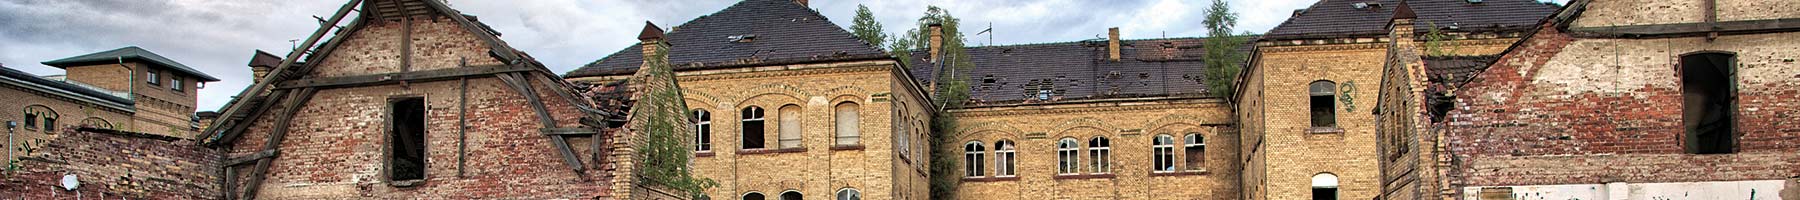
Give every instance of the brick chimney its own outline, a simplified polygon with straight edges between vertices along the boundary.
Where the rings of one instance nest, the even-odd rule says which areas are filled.
[[[1411,42],[1414,38],[1415,31],[1414,27],[1413,20],[1417,18],[1416,14],[1405,1],[1401,1],[1395,9],[1395,14],[1393,15],[1389,25],[1390,33],[1396,40],[1405,40],[1405,42]]]
[[[1111,61],[1119,61],[1121,58],[1121,49],[1119,29],[1118,27],[1113,27],[1108,29],[1109,33],[1108,32],[1109,37],[1107,46],[1108,50],[1108,59]]]
[[[638,37],[641,42],[642,54],[646,61],[655,54],[659,47],[663,45],[664,32],[661,28],[646,20],[646,24]]]
[[[282,58],[273,54],[259,50],[255,50],[253,56],[248,65],[253,70],[253,84],[261,82],[264,77],[278,65],[282,62]]]
[[[935,23],[928,24],[929,33],[928,50],[929,55],[927,55],[926,60],[931,62],[935,62],[940,58],[936,58],[943,47],[943,33],[941,24]]]

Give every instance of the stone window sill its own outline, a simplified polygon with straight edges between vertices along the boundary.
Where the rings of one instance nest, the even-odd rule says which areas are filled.
[[[736,151],[740,155],[751,155],[768,154],[791,153],[805,152],[807,150],[804,148],[784,148],[780,149],[743,149]]]
[[[1111,179],[1116,177],[1116,174],[1106,173],[1099,173],[1097,174],[1065,174],[1057,175],[1053,178],[1056,180],[1065,180],[1088,179]]]
[[[1016,181],[1020,179],[1016,176],[1011,176],[999,177],[989,176],[987,177],[965,177],[961,180],[964,182],[990,182],[1011,181]]]
[[[399,180],[391,181],[389,185],[396,187],[410,187],[422,185],[425,181],[422,179],[412,179],[410,180]]]
[[[1343,129],[1335,127],[1312,127],[1307,130],[1308,133],[1315,134],[1340,134],[1345,132]]]
[[[1186,176],[1205,175],[1211,173],[1204,170],[1195,170],[1193,171],[1186,171],[1164,172],[1153,172],[1149,175],[1153,177],[1162,176]]]
[[[716,156],[716,153],[711,151],[703,151],[699,152],[696,152],[695,155],[697,157],[711,157]]]
[[[838,151],[841,150],[863,150],[866,148],[862,145],[859,144],[855,145],[835,145],[831,147],[830,146],[830,150]]]

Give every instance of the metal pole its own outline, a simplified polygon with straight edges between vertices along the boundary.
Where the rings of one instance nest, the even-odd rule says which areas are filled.
[[[13,145],[14,141],[13,140],[14,130],[16,126],[16,122],[12,121],[5,121],[8,134],[7,135],[7,142],[5,146],[8,165],[9,168],[11,164],[10,162],[14,159],[12,151],[13,149]]]

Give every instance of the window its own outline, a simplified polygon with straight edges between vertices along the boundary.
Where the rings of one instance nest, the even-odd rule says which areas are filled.
[[[742,109],[741,138],[741,149],[760,149],[765,147],[764,142],[764,111],[761,107],[752,106]]]
[[[37,115],[34,113],[28,112],[24,114],[23,127],[28,130],[33,130],[37,129]]]
[[[182,82],[183,84],[181,77],[177,76],[171,76],[170,85],[170,87],[172,91],[181,92],[183,89]]]
[[[780,200],[803,200],[803,196],[800,192],[791,190],[789,191],[783,192],[780,196]]]
[[[1016,175],[1014,167],[1016,162],[1016,146],[1012,141],[1006,140],[1001,140],[995,142],[995,153],[996,161],[995,166],[996,176],[1001,177],[1010,177]]]
[[[853,188],[842,188],[836,195],[836,200],[860,200],[861,196],[859,191]]]
[[[43,129],[45,132],[49,132],[56,131],[57,123],[56,124],[57,119],[56,117],[46,116],[42,118],[43,122]]]
[[[1313,200],[1336,200],[1338,196],[1338,177],[1329,173],[1321,173],[1312,177],[1312,192]]]
[[[1189,133],[1184,138],[1184,148],[1186,169],[1192,171],[1203,170],[1205,165],[1205,148],[1204,137],[1199,133]]]
[[[743,195],[742,200],[763,200],[765,199],[763,194],[755,192],[751,192]]]
[[[982,166],[985,162],[984,155],[986,150],[981,142],[973,141],[965,144],[964,167],[965,177],[980,177],[984,176],[984,167]]]
[[[1174,146],[1172,136],[1165,134],[1159,134],[1154,137],[1153,144],[1153,172],[1171,172],[1175,170],[1173,159],[1174,154],[1172,153]]]
[[[858,105],[852,102],[839,103],[835,108],[835,127],[836,145],[855,145],[859,144],[860,133]]]
[[[390,181],[401,181],[424,180],[427,168],[425,132],[426,107],[424,98],[403,98],[392,100],[390,105],[388,145],[389,177]],[[403,183],[395,184],[408,185]]]
[[[1056,147],[1058,155],[1058,174],[1074,174],[1079,173],[1078,166],[1079,149],[1077,140],[1072,138],[1063,138],[1056,143]]]
[[[1311,97],[1311,117],[1312,127],[1335,127],[1335,109],[1336,87],[1334,82],[1320,80],[1311,83],[1309,87],[1309,93]]]
[[[1725,53],[1700,53],[1681,56],[1680,79],[1682,85],[1684,138],[1684,146],[1687,153],[1702,154],[1718,154],[1733,153],[1735,144],[1735,89],[1734,71],[1735,65],[1733,55]]]
[[[1095,173],[1110,173],[1110,141],[1104,137],[1096,137],[1089,140],[1088,143],[1089,159],[1092,164],[1092,171]]]
[[[59,114],[47,106],[41,105],[29,105],[22,110],[24,115],[23,126],[28,130],[36,130],[41,127],[45,132],[55,131],[57,125],[55,121],[59,118]]]
[[[160,83],[160,72],[154,69],[147,69],[146,72],[146,79],[147,83],[154,85],[159,85]]]
[[[801,133],[802,127],[800,119],[801,111],[800,106],[790,104],[781,107],[779,110],[779,128],[778,143],[780,148],[800,148],[802,141]]]
[[[707,152],[712,150],[710,133],[711,117],[710,113],[704,110],[697,110],[699,109],[693,111],[692,115],[695,122],[692,129],[695,131],[695,151],[700,152]]]

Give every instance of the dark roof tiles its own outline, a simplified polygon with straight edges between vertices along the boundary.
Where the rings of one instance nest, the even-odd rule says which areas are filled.
[[[1453,85],[1459,85],[1470,80],[1474,75],[1496,60],[1498,56],[1423,56],[1421,58],[1425,65],[1428,78],[1431,82],[1445,83]]]
[[[117,62],[122,59],[132,59],[141,60],[152,64],[164,66],[166,68],[187,74],[201,79],[206,82],[219,81],[219,79],[175,61],[136,46],[129,46],[127,47],[99,52],[42,62],[42,64],[58,67],[63,67],[92,64]]]
[[[671,63],[677,64],[677,70],[711,67],[773,64],[780,63],[887,58],[885,53],[855,37],[812,9],[789,0],[745,0],[715,13],[692,20],[665,33],[666,41],[670,46],[669,57]],[[564,76],[571,77],[622,75],[633,73],[643,61],[639,45],[633,45],[573,71]]]
[[[1329,38],[1336,37],[1374,35],[1386,35],[1388,22],[1396,16],[1395,12],[1400,0],[1323,0],[1313,5],[1269,31],[1265,39]],[[1418,31],[1424,32],[1428,24],[1442,27],[1455,26],[1463,30],[1529,30],[1543,18],[1556,12],[1559,8],[1532,0],[1487,0],[1475,4],[1464,0],[1412,0],[1405,3],[1416,15],[1416,24],[1422,27]],[[1365,8],[1356,8],[1358,2],[1369,6]]]
[[[1203,79],[1205,75],[1203,38],[1174,38],[1170,39],[1122,40],[1121,61],[1107,61],[1106,40],[1094,40],[1074,42],[977,47],[967,49],[975,68],[962,72],[970,86],[971,105],[980,106],[1030,104],[1089,99],[1148,97],[1210,97]],[[908,69],[923,84],[930,85],[938,75],[934,64],[924,61],[927,51],[915,50]],[[1246,44],[1238,50],[1248,52],[1250,46]]]

